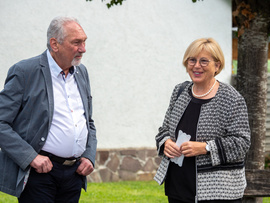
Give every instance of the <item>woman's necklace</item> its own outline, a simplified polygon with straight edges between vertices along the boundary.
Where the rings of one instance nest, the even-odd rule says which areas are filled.
[[[193,90],[194,86],[193,84],[191,90],[193,95],[198,98],[204,97],[205,96],[209,94],[213,89],[215,85],[217,80],[215,78],[215,81],[213,85],[209,90],[209,91],[204,94],[200,95],[196,95]]]

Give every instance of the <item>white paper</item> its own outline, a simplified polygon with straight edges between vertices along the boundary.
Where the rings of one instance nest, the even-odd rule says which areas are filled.
[[[179,129],[178,137],[176,143],[176,144],[179,148],[182,144],[182,143],[186,142],[190,140],[191,136],[185,133],[180,130]],[[173,162],[177,164],[181,167],[182,167],[182,164],[184,159],[184,155],[183,154],[179,157],[176,157],[170,160]]]

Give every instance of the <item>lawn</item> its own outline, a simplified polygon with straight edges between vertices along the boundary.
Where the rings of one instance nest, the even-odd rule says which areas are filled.
[[[104,202],[108,203],[113,202],[119,202],[128,203],[133,202],[144,203],[151,202],[155,203],[162,202],[166,202],[167,198],[165,197],[164,192],[163,186],[159,186],[156,182],[152,181],[132,181],[134,182],[128,181],[123,182],[105,183],[89,183],[87,192],[82,191],[82,194],[80,199],[80,203],[97,202]]]
[[[164,194],[163,186],[159,186],[156,182],[152,181],[123,181],[125,182],[103,183],[88,183],[88,188],[87,192],[82,191],[81,197],[80,199],[80,203],[118,203],[116,202],[125,203],[159,203],[167,202],[167,198]],[[0,192],[0,203],[17,203],[17,199],[11,196]],[[270,198],[264,198],[263,203],[270,203]]]
[[[93,183],[88,183],[88,188],[86,193],[83,189],[81,194],[80,203],[108,203],[112,202],[115,203],[119,202],[124,203],[144,203],[148,202],[150,203],[167,202],[167,198],[165,197],[164,192],[163,186],[159,186],[156,182],[152,181],[123,181],[125,182]],[[0,203],[17,203],[17,199],[14,197],[0,192]]]

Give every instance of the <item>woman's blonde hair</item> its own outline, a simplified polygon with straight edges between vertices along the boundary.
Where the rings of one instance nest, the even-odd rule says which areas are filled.
[[[194,41],[190,44],[185,53],[183,59],[183,64],[187,69],[187,62],[190,57],[195,57],[199,55],[199,53],[203,51],[203,50],[209,52],[212,56],[215,62],[219,62],[220,63],[220,67],[218,71],[215,74],[215,76],[219,74],[224,67],[225,63],[224,56],[222,51],[218,43],[212,38],[202,38]]]

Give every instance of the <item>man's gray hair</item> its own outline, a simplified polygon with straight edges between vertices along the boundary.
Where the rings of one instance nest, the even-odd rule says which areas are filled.
[[[67,17],[59,16],[60,17],[55,17],[51,22],[48,28],[47,33],[47,49],[48,47],[49,51],[52,51],[52,49],[50,45],[50,40],[51,38],[55,38],[57,41],[57,42],[61,44],[65,38],[66,36],[66,31],[64,27],[65,24],[71,22],[75,22],[80,25],[80,24],[76,18],[71,17]]]

